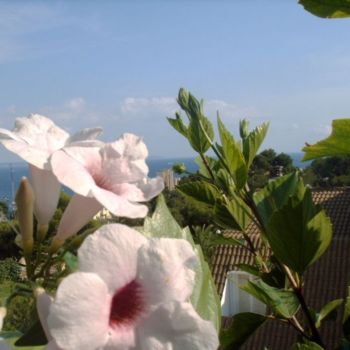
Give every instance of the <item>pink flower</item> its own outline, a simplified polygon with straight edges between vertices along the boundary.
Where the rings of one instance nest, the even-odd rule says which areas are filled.
[[[0,129],[0,142],[9,150],[15,153],[29,163],[32,183],[36,199],[35,204],[35,214],[40,225],[47,225],[52,217],[56,209],[59,196],[60,185],[56,178],[51,171],[49,160],[52,153],[71,143],[95,138],[102,133],[100,128],[90,129],[84,129],[71,137],[67,132],[55,125],[53,121],[44,116],[36,114],[32,114],[27,117],[17,118],[15,124],[15,128],[11,131],[4,129]]]
[[[213,350],[218,348],[218,338],[214,327],[211,322],[201,319],[188,300],[193,290],[197,260],[191,245],[186,240],[165,238],[157,239],[147,239],[135,230],[123,225],[114,224],[104,226],[86,239],[78,252],[79,270],[63,280],[59,287],[54,301],[50,308],[48,320],[49,331],[58,347],[67,350],[93,350],[98,349],[181,350],[186,349],[197,350]]]
[[[131,134],[125,134],[113,143],[101,145],[88,143],[76,145],[72,145],[54,153],[51,159],[52,168],[59,181],[77,193],[63,215],[56,238],[61,241],[74,234],[96,214],[103,206],[115,215],[133,218],[145,217],[147,213],[147,206],[137,203],[147,201],[160,193],[164,187],[163,181],[160,177],[152,179],[147,178],[148,170],[145,160],[148,154],[146,146],[138,136]]]

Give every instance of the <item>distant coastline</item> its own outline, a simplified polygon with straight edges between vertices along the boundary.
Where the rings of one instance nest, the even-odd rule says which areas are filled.
[[[18,186],[21,177],[25,176],[29,176],[27,164],[24,162],[16,162],[12,163],[0,163],[0,199],[1,201],[5,200],[11,203],[13,199],[12,197]],[[163,170],[171,168],[175,163],[184,163],[188,171],[193,173],[197,171],[198,167],[193,157],[187,157],[167,158],[156,157],[147,159],[147,163],[149,167],[149,176],[154,177]],[[293,160],[294,167],[304,168],[310,164],[310,162],[302,162],[301,160],[304,153],[298,152],[288,153]],[[11,188],[13,184],[14,189]]]

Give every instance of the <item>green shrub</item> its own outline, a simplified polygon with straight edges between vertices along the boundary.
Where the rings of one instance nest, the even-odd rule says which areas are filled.
[[[17,262],[14,258],[7,258],[3,260],[0,260],[0,283],[2,283],[9,280],[15,282],[21,281],[20,268]]]

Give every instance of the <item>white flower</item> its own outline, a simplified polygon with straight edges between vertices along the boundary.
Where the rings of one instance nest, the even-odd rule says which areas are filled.
[[[188,301],[193,289],[197,259],[191,246],[187,241],[165,238],[149,240],[136,231],[124,225],[114,224],[104,226],[86,239],[78,252],[79,270],[63,280],[59,287],[54,301],[50,308],[48,320],[49,331],[58,347],[67,350],[98,350],[106,349],[165,350],[215,350],[218,346],[218,338],[212,322],[202,320]]]
[[[0,307],[0,331],[2,330],[3,322],[4,319],[6,315],[6,308],[2,307]],[[7,343],[0,337],[0,350],[11,350],[11,349]],[[54,350],[53,348],[52,350]]]
[[[89,143],[69,146],[53,154],[51,160],[53,172],[61,183],[72,189],[78,195],[71,202],[65,212],[60,223],[56,239],[61,241],[74,234],[100,210],[104,207],[115,215],[133,218],[145,217],[147,213],[147,206],[137,203],[147,201],[160,193],[164,187],[163,180],[159,177],[152,179],[147,178],[148,170],[145,160],[148,154],[146,146],[138,136],[131,134],[124,134],[121,138],[110,144],[99,145]]]
[[[32,114],[26,117],[16,119],[13,131],[4,129],[0,129],[0,142],[9,150],[15,153],[28,163],[31,174],[32,184],[36,198],[35,205],[35,212],[39,225],[47,225],[56,210],[57,204],[59,197],[60,185],[56,178],[52,173],[50,167],[49,159],[53,152],[58,150],[65,146],[75,142],[91,139],[95,139],[103,131],[99,128],[91,129],[84,129],[71,137],[67,132],[55,125],[53,121],[46,117],[36,114]]]

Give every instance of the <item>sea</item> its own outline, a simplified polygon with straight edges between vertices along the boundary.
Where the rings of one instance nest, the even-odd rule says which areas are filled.
[[[22,162],[16,163],[0,163],[0,201],[4,201],[10,204],[13,202],[15,193],[21,178],[24,176],[28,177],[29,176],[27,163]],[[149,158],[147,162],[149,169],[149,177],[155,177],[160,171],[172,168],[173,165],[177,163],[184,163],[186,167],[187,171],[194,173],[199,169],[193,158]],[[302,162],[301,160],[304,153],[289,153],[293,161],[294,166],[300,168],[304,168],[311,162]],[[68,188],[63,190],[69,192]]]

